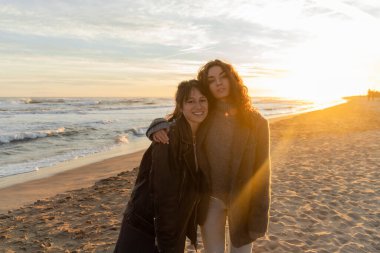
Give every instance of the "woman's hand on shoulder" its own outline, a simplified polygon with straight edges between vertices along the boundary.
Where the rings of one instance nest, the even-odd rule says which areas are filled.
[[[153,141],[164,144],[169,144],[168,129],[162,129],[152,134],[152,137]]]

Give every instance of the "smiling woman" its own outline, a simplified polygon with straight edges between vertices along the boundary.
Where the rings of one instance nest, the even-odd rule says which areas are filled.
[[[197,242],[197,207],[200,200],[203,187],[204,175],[198,166],[195,139],[198,128],[207,115],[208,111],[208,102],[203,88],[199,82],[194,80],[180,82],[175,97],[176,105],[171,117],[174,123],[167,132],[171,140],[169,144],[152,143],[143,156],[133,191],[127,205],[114,253],[137,252],[165,252],[176,253],[184,252],[186,236],[190,239],[196,248]]]

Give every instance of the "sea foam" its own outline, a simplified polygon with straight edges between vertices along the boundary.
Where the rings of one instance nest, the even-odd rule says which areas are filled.
[[[0,136],[0,144],[3,144],[18,141],[23,141],[40,138],[48,137],[57,135],[61,134],[65,132],[65,128],[64,127],[60,127],[60,128],[53,130],[44,130],[32,132],[10,133],[1,135]]]

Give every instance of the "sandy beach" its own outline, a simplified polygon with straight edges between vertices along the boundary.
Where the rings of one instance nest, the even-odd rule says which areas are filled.
[[[350,98],[348,103],[325,109],[278,120],[271,122],[272,182],[272,195],[271,218],[268,236],[255,242],[253,252],[288,252],[326,253],[337,252],[341,253],[380,252],[380,100],[370,101],[363,97]],[[112,252],[117,237],[122,215],[137,173],[135,167],[139,164],[143,151],[112,158],[63,172],[52,176],[7,187],[0,190],[0,252]],[[188,252],[194,252],[189,245]]]

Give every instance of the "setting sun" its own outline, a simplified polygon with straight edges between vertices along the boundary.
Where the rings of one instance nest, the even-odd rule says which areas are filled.
[[[248,79],[248,86],[251,88],[257,87],[257,83],[271,90],[278,96],[306,99],[310,99],[314,101],[327,100],[355,94],[365,94],[370,87],[379,80],[379,72],[374,70],[376,64],[376,59],[373,59],[372,54],[379,51],[377,44],[373,44],[374,40],[379,40],[379,38],[369,38],[368,34],[362,32],[362,36],[359,40],[348,31],[335,35],[332,32],[324,31],[324,34],[320,34],[318,38],[303,43],[303,44],[289,50],[281,67],[284,70],[282,75],[278,76],[272,76],[271,80],[263,78],[252,79]],[[362,43],[365,38],[369,40]]]

